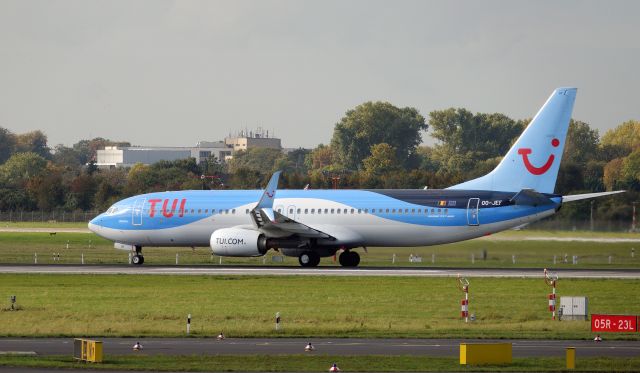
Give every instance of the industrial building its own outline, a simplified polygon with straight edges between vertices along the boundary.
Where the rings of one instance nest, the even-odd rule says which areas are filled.
[[[231,159],[236,151],[244,151],[254,148],[269,148],[282,150],[280,138],[269,137],[269,132],[259,128],[255,131],[241,131],[235,135],[230,135],[223,141],[212,142],[202,141],[198,142],[195,147],[164,147],[142,146],[121,147],[117,146],[107,146],[103,149],[97,151],[96,165],[101,168],[130,167],[138,163],[145,164],[152,164],[162,160],[170,161],[189,158],[195,158],[198,165],[212,156],[223,163]]]
[[[105,149],[97,151],[97,160],[96,165],[101,168],[124,167],[130,167],[138,163],[145,164],[152,164],[162,160],[171,161],[180,159],[195,158],[198,164],[207,160],[210,156],[214,156],[219,160],[223,161],[232,155],[232,149],[222,142],[209,142],[201,141],[194,147],[157,147],[135,146],[129,147],[107,146]]]

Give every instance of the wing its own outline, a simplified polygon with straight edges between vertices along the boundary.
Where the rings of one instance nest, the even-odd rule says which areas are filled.
[[[332,235],[304,224],[296,221],[272,209],[275,198],[279,177],[281,172],[277,171],[272,176],[262,196],[256,206],[252,209],[250,213],[255,227],[262,232],[268,237],[285,237],[295,235],[302,237],[310,238],[335,239]]]

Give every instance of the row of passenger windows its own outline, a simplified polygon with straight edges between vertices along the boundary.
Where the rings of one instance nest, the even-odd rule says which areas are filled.
[[[448,214],[448,209],[435,208],[427,209],[429,208],[421,209],[394,209],[387,208],[357,209],[329,209],[327,208],[323,209],[307,208],[303,209],[297,208],[296,214],[358,214],[366,213],[379,214]],[[293,214],[295,210],[290,208],[288,211],[289,214]],[[282,213],[281,209],[277,209],[278,212]]]
[[[288,209],[288,215],[298,214],[363,214],[370,214],[401,214],[410,215],[423,214],[428,215],[441,214],[448,215],[448,209],[435,208],[415,209],[376,208],[368,209],[336,209],[306,208],[304,209],[299,208],[295,209]],[[184,215],[189,215],[202,214],[209,215],[210,211],[212,215],[215,214],[236,214],[236,209],[185,209]],[[283,213],[282,209],[278,208],[276,212]],[[244,214],[249,214],[250,210],[246,209]],[[159,209],[156,213],[160,213]]]
[[[448,214],[448,209],[435,208],[415,209],[392,209],[388,208],[358,209],[336,209],[306,208],[304,209],[299,208],[295,209],[288,209],[288,214],[291,215],[295,213],[298,214],[360,214],[364,213],[381,214],[443,214]],[[211,214],[236,214],[236,209],[211,209]],[[209,214],[209,209],[190,209],[192,210],[187,209],[183,212],[186,214]],[[278,208],[276,212],[283,213],[282,209]],[[244,214],[249,214],[250,210],[246,209]]]

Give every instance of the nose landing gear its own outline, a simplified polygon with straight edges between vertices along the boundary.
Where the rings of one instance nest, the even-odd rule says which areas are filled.
[[[137,245],[135,247],[135,252],[132,257],[132,264],[137,265],[142,265],[144,262],[144,257],[142,254],[142,247]]]

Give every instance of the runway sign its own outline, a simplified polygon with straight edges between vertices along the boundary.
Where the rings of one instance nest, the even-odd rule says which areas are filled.
[[[637,326],[637,316],[627,315],[611,315],[591,314],[591,332],[634,332],[638,331]]]

